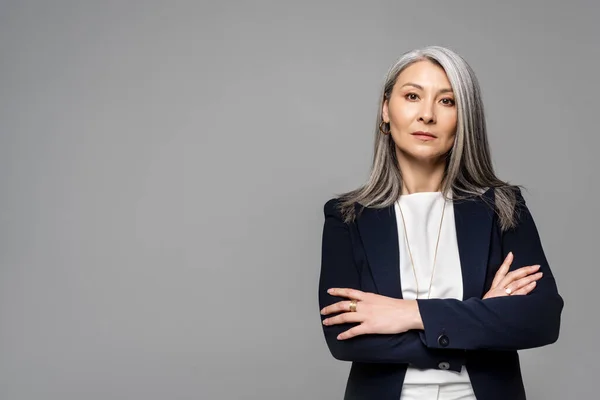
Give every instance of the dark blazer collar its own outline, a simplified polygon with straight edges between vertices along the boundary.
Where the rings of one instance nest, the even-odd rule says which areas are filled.
[[[454,213],[463,284],[463,299],[482,296],[483,292],[493,217],[493,208],[494,196],[493,189],[489,189],[479,197],[475,197],[465,200],[454,200]],[[382,295],[395,298],[402,298],[399,265],[399,249],[396,217],[394,205],[383,208],[364,208],[356,221],[368,260],[378,292]]]

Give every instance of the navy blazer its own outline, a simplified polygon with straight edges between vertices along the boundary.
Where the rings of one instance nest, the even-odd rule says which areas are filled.
[[[482,400],[526,399],[517,350],[544,346],[558,340],[563,302],[545,256],[535,223],[519,190],[517,194],[518,225],[514,228],[501,233],[494,207],[494,189],[488,189],[482,196],[453,202],[463,284],[463,299],[417,299],[425,330],[413,330],[399,334],[381,334],[363,335],[339,341],[337,335],[358,324],[350,323],[322,327],[330,353],[337,359],[352,362],[344,400],[399,400],[407,365],[425,369],[448,369],[459,372],[463,364],[468,371],[476,397]],[[322,260],[319,284],[319,307],[323,308],[344,299],[329,295],[326,291],[330,287],[353,288],[395,298],[402,298],[399,265],[399,247],[394,206],[383,208],[365,208],[351,224],[344,223],[338,208],[339,199],[331,199],[324,206],[325,219],[322,242]],[[509,296],[482,300],[483,296],[490,288],[496,272],[510,251],[515,255],[510,270],[539,263],[543,276],[529,295]]]

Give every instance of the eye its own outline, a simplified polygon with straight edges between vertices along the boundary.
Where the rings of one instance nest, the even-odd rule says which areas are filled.
[[[445,98],[440,101],[445,105],[451,106],[455,105],[455,103],[454,99],[450,98]]]
[[[417,100],[418,99],[418,95],[414,93],[407,93],[404,97],[408,100],[413,101]]]

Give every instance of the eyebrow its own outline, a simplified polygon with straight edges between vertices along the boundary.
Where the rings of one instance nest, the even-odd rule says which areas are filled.
[[[402,88],[406,86],[412,86],[418,89],[423,90],[424,90],[423,86],[419,85],[418,84],[409,82],[410,83],[406,83],[400,87]],[[438,93],[453,93],[453,90],[450,88],[443,88],[438,91]]]

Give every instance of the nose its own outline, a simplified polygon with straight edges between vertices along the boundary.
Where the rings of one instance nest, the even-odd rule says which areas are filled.
[[[428,124],[435,123],[435,113],[433,104],[432,103],[427,101],[424,101],[420,104],[422,104],[421,111],[420,109],[419,121],[424,122],[422,123]]]

